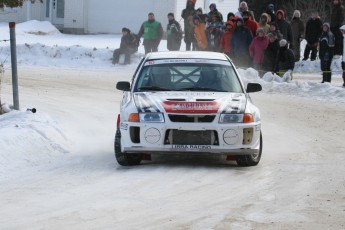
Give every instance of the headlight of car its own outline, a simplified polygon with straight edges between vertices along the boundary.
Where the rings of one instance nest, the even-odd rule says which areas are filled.
[[[243,120],[244,114],[221,114],[219,119],[219,123],[239,123],[243,122]]]
[[[164,123],[164,115],[161,113],[141,113],[139,114],[140,120],[140,122],[145,122],[160,123]]]
[[[253,115],[249,113],[244,113],[246,114],[221,114],[219,119],[219,123],[250,123],[254,122],[254,120]]]

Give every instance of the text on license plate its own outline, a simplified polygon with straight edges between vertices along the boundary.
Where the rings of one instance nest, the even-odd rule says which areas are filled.
[[[172,145],[172,149],[188,151],[200,151],[205,150],[212,149],[212,147],[208,145]]]

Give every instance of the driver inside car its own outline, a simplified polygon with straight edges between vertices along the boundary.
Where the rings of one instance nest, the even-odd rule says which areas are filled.
[[[153,68],[151,74],[150,82],[150,86],[155,86],[168,89],[172,89],[173,87],[173,85],[171,81],[171,75],[170,71],[168,67],[159,67],[159,66]]]
[[[200,72],[200,77],[196,84],[197,87],[208,88],[219,90],[221,89],[221,87],[219,79],[217,75],[217,71],[213,69],[208,68],[206,69],[202,69]]]

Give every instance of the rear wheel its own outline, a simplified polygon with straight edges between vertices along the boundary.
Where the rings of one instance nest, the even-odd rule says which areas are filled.
[[[115,157],[118,163],[123,166],[129,166],[138,165],[141,163],[142,159],[142,154],[130,154],[122,152],[121,151],[121,133],[119,129],[117,129],[115,137],[114,147],[115,153]]]
[[[259,162],[261,158],[263,143],[262,143],[263,141],[261,131],[260,134],[260,143],[259,152],[258,154],[244,155],[240,155],[236,156],[236,161],[239,167],[240,166],[244,167],[251,166],[256,166]]]

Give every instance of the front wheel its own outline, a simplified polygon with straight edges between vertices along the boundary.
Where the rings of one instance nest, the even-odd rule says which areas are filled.
[[[117,129],[115,137],[114,148],[115,153],[115,157],[118,163],[123,166],[129,166],[138,165],[141,163],[142,159],[142,154],[130,154],[122,152],[121,151],[121,133],[119,129]]]
[[[244,155],[240,155],[236,156],[236,161],[238,165],[238,166],[245,167],[252,166],[256,166],[259,162],[261,158],[262,153],[263,141],[261,131],[260,133],[260,143],[259,152],[258,154]]]

